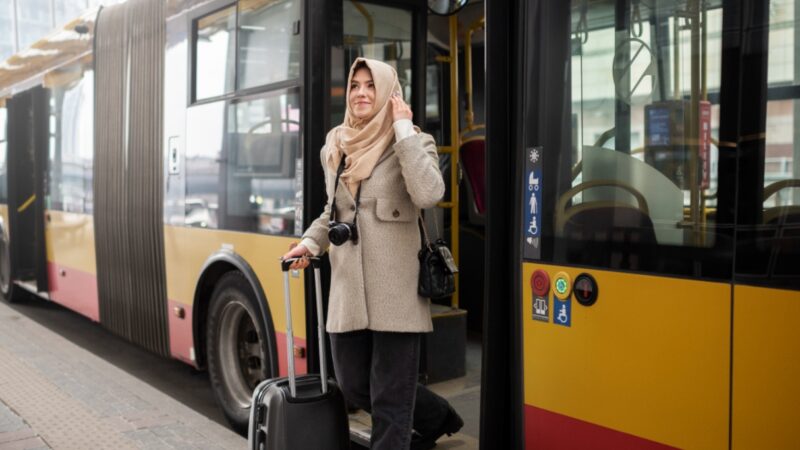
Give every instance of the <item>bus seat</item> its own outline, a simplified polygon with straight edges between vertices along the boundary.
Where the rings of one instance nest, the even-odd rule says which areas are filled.
[[[465,140],[459,148],[461,166],[466,176],[467,181],[466,185],[468,197],[470,199],[468,213],[469,220],[472,224],[479,225],[485,225],[485,213],[486,209],[485,200],[485,173],[486,145],[484,137],[480,136]]]
[[[629,186],[647,200],[648,214],[655,226],[655,232],[658,243],[664,245],[684,245],[684,230],[677,225],[684,219],[684,195],[681,189],[670,179],[658,170],[641,160],[626,153],[606,148],[583,146],[581,182],[588,182],[594,180],[615,180]],[[581,195],[583,201],[599,201],[604,200],[635,204],[634,196],[625,190],[614,187],[599,187],[584,191]]]
[[[778,206],[771,207],[764,210],[763,219],[764,224],[777,225],[787,223],[792,224],[796,224],[800,223],[800,205],[793,205],[791,204],[781,205],[779,199],[777,199]],[[785,179],[773,183],[765,187],[763,196],[764,202],[783,189],[800,188],[800,179]]]
[[[651,260],[649,252],[654,249],[657,241],[653,224],[645,197],[629,185],[615,180],[594,180],[577,185],[562,195],[558,202],[556,212],[556,228],[559,235],[568,239],[568,243],[576,243],[568,248],[571,260],[575,257],[588,264],[599,264],[621,269],[644,269]],[[613,187],[621,189],[633,195],[637,203],[633,205],[625,201],[615,200],[589,201],[573,204],[572,200],[577,194],[589,189],[599,187]],[[587,261],[590,256],[596,260]]]
[[[767,267],[767,274],[772,277],[797,277],[800,273],[800,265],[796,263],[800,255],[800,205],[792,204],[791,200],[785,203],[776,198],[777,206],[766,208],[763,213],[763,222],[765,230],[769,235],[770,256]],[[781,190],[796,189],[800,188],[800,179],[785,179],[773,183],[765,187],[763,199],[765,201]]]

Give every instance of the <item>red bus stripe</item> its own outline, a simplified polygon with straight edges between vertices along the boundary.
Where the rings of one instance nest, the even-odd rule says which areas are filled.
[[[585,449],[604,450],[662,450],[676,448],[649,440],[549,411],[525,404],[525,432],[526,450],[542,449],[547,450],[581,450]]]
[[[48,262],[49,298],[53,301],[79,313],[95,321],[100,321],[97,281],[97,277],[93,274],[52,262]]]

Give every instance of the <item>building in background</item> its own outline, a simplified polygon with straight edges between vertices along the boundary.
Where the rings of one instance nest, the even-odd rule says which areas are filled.
[[[0,0],[0,61],[4,60],[35,42],[46,35],[55,28],[59,27],[78,16],[84,11],[89,8],[104,4],[117,3],[121,0]]]

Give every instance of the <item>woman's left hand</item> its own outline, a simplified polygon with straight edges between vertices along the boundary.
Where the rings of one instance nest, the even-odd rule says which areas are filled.
[[[393,121],[395,122],[402,119],[407,119],[411,120],[413,118],[413,114],[410,107],[407,105],[399,94],[395,93],[390,98],[392,105],[392,113]]]

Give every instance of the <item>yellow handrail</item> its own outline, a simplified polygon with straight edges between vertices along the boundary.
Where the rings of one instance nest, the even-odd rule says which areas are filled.
[[[467,109],[465,117],[466,123],[466,127],[465,132],[473,131],[481,126],[474,126],[473,90],[472,83],[472,51],[471,47],[472,35],[476,30],[485,28],[485,18],[480,18],[471,24],[468,28],[465,38],[464,54],[465,62],[465,90],[467,102]]]
[[[459,265],[459,224],[458,203],[459,195],[458,176],[460,137],[459,129],[458,98],[458,23],[456,15],[450,15],[449,20],[449,53],[447,57],[437,57],[437,61],[447,63],[449,67],[450,83],[450,146],[440,146],[438,149],[440,153],[450,154],[450,182],[451,188],[450,201],[439,202],[438,207],[451,209],[451,252],[456,264]],[[459,274],[455,273],[456,290],[451,299],[451,308],[459,308]]]
[[[356,9],[364,16],[367,22],[367,40],[368,44],[374,44],[374,21],[369,11],[362,5],[358,2],[354,0],[350,1]]]

